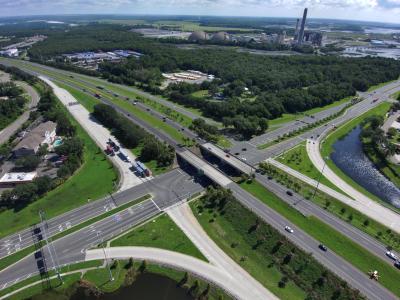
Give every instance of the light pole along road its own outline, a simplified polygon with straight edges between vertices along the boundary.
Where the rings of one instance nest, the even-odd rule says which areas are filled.
[[[374,286],[373,291],[369,288],[364,287],[365,281],[368,280],[365,275],[363,276],[354,276],[352,281],[357,280],[354,285],[357,287],[363,287],[361,290],[363,292],[370,295],[374,295],[377,294],[383,297],[380,299],[389,299],[392,295],[386,290],[382,287],[378,285]],[[332,267],[334,271],[340,270],[342,272],[335,272],[337,273],[342,273],[349,268],[354,272],[359,272],[355,268],[351,266],[347,266],[343,264],[341,265],[337,265],[336,262],[328,261],[330,260],[328,256],[321,256],[319,252],[316,256],[317,260],[324,264]],[[149,125],[139,119],[130,116],[130,119],[136,123],[142,125],[148,130]],[[252,210],[260,204],[261,204],[256,198],[257,204],[255,202],[251,202],[251,208]],[[178,154],[185,152],[186,150],[178,148],[177,151]],[[257,214],[262,214],[262,210],[258,209],[254,209]],[[305,237],[311,238],[307,235],[303,231],[300,236]],[[264,214],[264,220],[269,223],[270,223],[268,219],[266,219]],[[280,227],[276,227],[279,231],[283,229]],[[293,236],[290,236],[288,238],[292,240]],[[300,243],[300,247],[305,245]],[[368,283],[368,286],[371,286],[371,283]],[[174,144],[176,148],[176,144],[174,141],[173,146]],[[260,207],[264,209],[264,207]]]

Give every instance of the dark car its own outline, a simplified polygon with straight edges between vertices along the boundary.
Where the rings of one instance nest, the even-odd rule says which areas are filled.
[[[287,195],[292,196],[293,196],[293,192],[288,190],[287,192],[286,190]]]
[[[326,252],[328,250],[326,246],[322,244],[319,244],[319,248],[323,251]]]
[[[247,151],[247,148],[242,148],[242,151]]]
[[[34,253],[35,260],[36,259],[42,258],[42,256],[43,256],[41,251],[40,250]]]
[[[400,261],[398,260],[396,260],[394,264],[395,267],[399,269],[400,269]]]

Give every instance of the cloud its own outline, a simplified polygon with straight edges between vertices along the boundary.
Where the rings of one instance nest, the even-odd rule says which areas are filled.
[[[73,14],[77,13],[84,14],[90,13],[119,14],[188,14],[201,15],[208,14],[231,15],[299,16],[303,7],[308,7],[310,17],[338,18],[375,20],[384,22],[389,21],[400,22],[399,12],[400,6],[400,0],[0,0],[0,16],[42,14]]]

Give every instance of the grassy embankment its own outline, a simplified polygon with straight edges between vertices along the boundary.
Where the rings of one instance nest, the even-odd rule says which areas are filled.
[[[313,202],[322,208],[328,211],[337,217],[349,223],[353,226],[366,233],[380,242],[393,248],[398,251],[400,251],[400,235],[394,232],[389,228],[380,223],[369,218],[355,209],[326,194],[319,190],[314,194],[315,188],[271,165],[269,165],[267,173],[280,183],[291,189],[295,190],[299,194],[303,196],[304,198]]]
[[[162,215],[144,224],[139,226],[119,237],[111,242],[111,247],[122,246],[142,246],[160,248],[177,252],[193,256],[202,260],[207,260],[190,240],[186,236],[176,224],[172,221],[168,215],[162,213]]]
[[[321,174],[321,171],[316,168],[311,161],[308,155],[306,148],[306,140],[295,147],[287,151],[276,158],[276,160],[305,175],[312,179],[319,181],[320,179],[320,183],[325,185],[341,193],[344,193],[326,178],[326,177]]]
[[[65,182],[55,189],[49,192],[43,197],[21,209],[17,211],[13,210],[7,210],[0,212],[0,238],[7,235],[23,229],[39,222],[38,210],[44,209],[48,218],[51,218],[84,204],[90,199],[97,199],[114,190],[118,179],[118,173],[107,159],[103,153],[84,130],[65,109],[68,116],[77,129],[77,136],[83,140],[85,145],[84,158],[84,162],[80,168]]]
[[[388,289],[398,296],[400,296],[400,287],[398,283],[400,279],[400,273],[391,265],[385,262],[371,253],[363,247],[344,236],[332,228],[313,216],[305,217],[296,210],[281,200],[258,183],[253,181],[252,183],[245,182],[241,184],[242,187],[267,205],[292,222],[297,226],[306,232],[314,238],[324,244],[330,249],[360,270],[366,274],[371,270],[379,270],[380,276],[379,282]]]
[[[327,271],[309,255],[295,246],[272,227],[262,221],[253,213],[236,201],[228,200],[220,210],[200,201],[196,201],[191,204],[193,210],[198,220],[209,236],[217,243],[219,247],[263,285],[282,299],[306,299],[308,295],[312,298],[330,298],[339,283],[337,278],[323,279],[319,276],[330,276],[331,272]],[[343,294],[351,291],[344,289]],[[325,282],[321,286],[316,282]],[[347,295],[353,299],[357,297]]]
[[[373,115],[386,113],[389,109],[392,104],[385,102],[356,118],[351,120],[329,134],[322,142],[320,151],[323,158],[329,157],[334,150],[333,147],[334,143],[339,139],[345,136],[352,130],[356,127],[366,118]],[[346,182],[358,191],[364,194],[370,198],[383,204],[389,205],[359,185],[352,179],[348,176],[338,167],[334,163],[331,159],[325,159],[326,162],[330,169],[332,170]]]

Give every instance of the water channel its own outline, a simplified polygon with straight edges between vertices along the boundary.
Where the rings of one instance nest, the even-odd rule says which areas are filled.
[[[112,293],[104,294],[99,297],[87,294],[84,289],[78,289],[76,293],[69,300],[128,300],[134,299],[147,300],[191,300],[195,299],[188,294],[186,290],[179,287],[175,281],[167,277],[156,274],[144,273],[138,277],[132,285],[126,287],[122,287],[118,290]]]
[[[362,145],[360,139],[361,127],[357,127],[342,139],[339,140],[333,145],[334,151],[330,156],[333,161],[343,172],[368,191],[373,194],[396,207],[400,208],[400,189],[396,187],[393,183],[384,176],[376,169],[374,165],[363,152]]]

